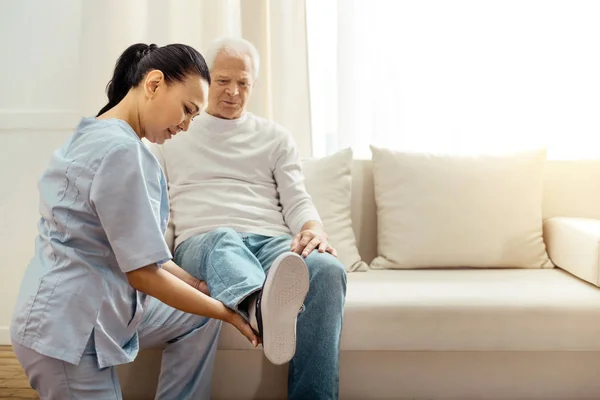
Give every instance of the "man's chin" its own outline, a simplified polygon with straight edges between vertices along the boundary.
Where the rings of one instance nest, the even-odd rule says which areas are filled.
[[[238,109],[234,109],[236,110],[225,110],[225,111],[221,113],[222,117],[222,118],[229,119],[239,119],[243,112]]]

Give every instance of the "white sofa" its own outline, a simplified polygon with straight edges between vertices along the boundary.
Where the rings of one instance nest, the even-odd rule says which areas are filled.
[[[600,229],[600,161],[549,161],[546,166],[543,208],[545,221],[544,238],[551,260],[559,267],[547,269],[375,270],[349,273],[341,350],[340,399],[600,399],[600,292],[599,285]],[[284,399],[286,395],[287,368],[272,366],[263,356],[262,351],[252,349],[239,334],[229,326],[223,326],[213,381],[213,399]],[[359,160],[352,163],[352,221],[362,259],[368,263],[377,255],[377,227],[371,161]],[[125,399],[153,399],[161,350],[145,350],[134,363],[118,368]]]

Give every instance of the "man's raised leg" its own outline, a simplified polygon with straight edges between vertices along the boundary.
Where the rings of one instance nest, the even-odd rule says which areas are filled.
[[[189,238],[179,245],[175,251],[174,262],[195,277],[207,282],[211,296],[247,318],[247,310],[238,307],[248,296],[261,289],[265,279],[265,274],[258,260],[246,246],[241,236],[231,228],[220,228],[205,234]]]

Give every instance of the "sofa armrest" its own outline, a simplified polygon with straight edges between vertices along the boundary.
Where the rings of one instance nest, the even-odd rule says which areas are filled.
[[[544,221],[544,237],[549,257],[556,266],[578,277],[600,287],[600,220],[581,218],[554,217]]]

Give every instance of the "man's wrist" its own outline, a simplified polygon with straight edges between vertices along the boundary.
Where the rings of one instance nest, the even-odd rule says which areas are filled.
[[[307,221],[301,228],[300,232],[309,231],[315,231],[320,233],[326,236],[326,234],[323,225],[318,221]]]

